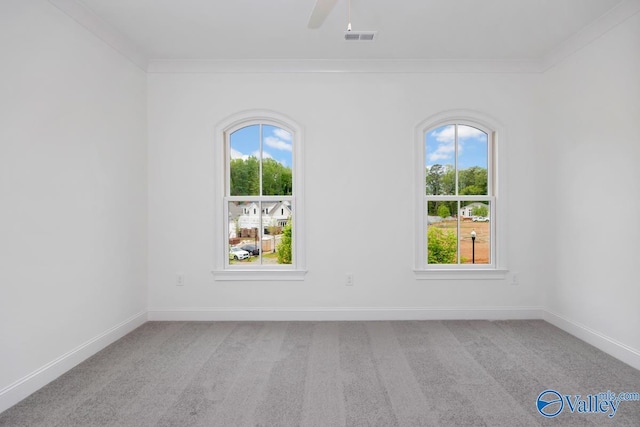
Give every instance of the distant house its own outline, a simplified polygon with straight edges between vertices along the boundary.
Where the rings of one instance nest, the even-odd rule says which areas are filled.
[[[289,201],[282,201],[278,202],[262,202],[262,213],[260,210],[260,206],[258,202],[233,202],[229,203],[228,211],[229,215],[229,238],[237,237],[237,234],[240,229],[260,229],[262,224],[263,232],[268,232],[268,227],[283,227],[287,225],[292,215],[291,207]]]
[[[489,206],[487,204],[479,202],[475,202],[468,205],[460,209],[460,216],[463,218],[470,218],[474,215],[472,213],[474,209],[474,208],[481,207],[487,208],[487,212],[489,210]]]
[[[281,227],[286,226],[290,219],[292,215],[291,207],[289,202],[276,202],[272,204],[267,204],[263,203],[264,214],[268,215],[269,218],[272,223],[271,225],[275,225]]]

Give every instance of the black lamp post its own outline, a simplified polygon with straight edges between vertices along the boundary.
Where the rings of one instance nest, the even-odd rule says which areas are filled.
[[[476,234],[475,230],[472,230],[471,234],[472,244],[472,263],[475,264],[475,244]]]

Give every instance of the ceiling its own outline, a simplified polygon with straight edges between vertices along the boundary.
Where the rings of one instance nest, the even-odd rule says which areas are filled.
[[[620,9],[629,3],[638,4],[635,0],[351,0],[351,21],[354,30],[373,30],[378,32],[374,42],[346,42],[343,37],[347,22],[347,0],[338,0],[320,29],[309,29],[307,25],[316,0],[75,0],[75,7],[88,8],[94,17],[122,40],[126,40],[141,55],[148,60],[398,60],[495,61],[541,61],[565,44],[612,16],[620,14]],[[57,6],[68,4],[74,0],[49,0]]]

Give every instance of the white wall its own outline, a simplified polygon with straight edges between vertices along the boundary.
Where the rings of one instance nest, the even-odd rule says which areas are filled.
[[[556,315],[567,321],[566,327],[580,326],[633,349],[640,358],[640,291],[638,269],[640,258],[640,167],[640,77],[640,15],[636,15],[604,36],[549,71],[543,77],[543,99],[539,142],[547,153],[548,161],[542,169],[550,175],[553,185],[547,187],[545,211],[552,217],[555,234],[548,242],[555,266],[554,278],[549,283],[546,306]]]
[[[634,213],[640,211],[637,124],[640,118],[640,17],[636,16],[544,74],[332,73],[149,74],[140,70],[44,0],[0,2],[0,44],[4,60],[0,72],[0,279],[3,289],[0,301],[0,411],[27,391],[32,372],[45,379],[69,367],[63,360],[78,360],[144,317],[147,304],[158,319],[202,310],[202,317],[241,317],[254,308],[259,318],[272,310],[345,309],[345,317],[359,309],[377,309],[371,316],[402,317],[402,310],[436,309],[433,315],[482,315],[482,310],[505,309],[508,317],[528,308],[548,307],[556,324],[634,349],[640,349],[637,276],[633,270],[640,233]],[[520,285],[511,287],[508,280],[468,281],[419,281],[413,276],[413,183],[414,126],[426,118],[449,109],[473,109],[499,120],[506,129],[507,196],[509,268],[518,274]],[[260,107],[290,116],[305,128],[308,275],[303,282],[214,282],[210,273],[213,263],[213,186],[214,127],[220,120],[239,111]],[[326,216],[328,204],[345,209],[344,216]],[[185,287],[175,287],[177,271],[186,274]],[[346,272],[355,274],[354,287],[344,286]]]
[[[539,286],[546,278],[538,277],[535,220],[538,215],[534,197],[536,189],[534,129],[534,90],[540,76],[531,74],[270,73],[210,74],[149,74],[149,304],[152,318],[172,318],[167,312],[201,310],[206,313],[198,318],[215,318],[208,315],[222,309],[227,317],[250,308],[316,309],[320,308],[451,308],[474,309],[539,307],[543,301]],[[442,111],[461,108],[480,111],[502,122],[507,131],[503,141],[507,146],[507,167],[509,228],[507,237],[511,270],[520,272],[520,286],[510,286],[507,280],[433,282],[416,280],[413,271],[413,227],[414,221],[413,182],[414,128],[419,122]],[[287,115],[305,128],[307,251],[308,273],[304,282],[214,282],[210,273],[213,265],[213,226],[216,215],[212,198],[214,182],[213,157],[215,124],[230,115],[259,107]],[[340,206],[344,215],[326,216],[326,206]],[[176,272],[186,273],[186,286],[176,287]],[[344,285],[346,272],[354,273],[355,287]]]
[[[69,354],[137,315],[145,315],[146,297],[146,74],[46,1],[3,0],[0,4],[0,50],[3,56],[0,71],[0,268],[0,411],[33,389],[30,374],[42,368],[50,373],[38,376],[40,381],[60,372],[58,368],[84,352]]]

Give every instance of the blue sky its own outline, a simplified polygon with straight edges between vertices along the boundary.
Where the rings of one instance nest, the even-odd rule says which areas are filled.
[[[281,128],[269,125],[263,125],[262,158],[272,158],[284,165],[288,167],[292,167],[292,134]],[[245,159],[250,156],[254,156],[260,158],[260,125],[252,125],[240,129],[232,133],[230,137],[230,155],[232,159],[242,158]]]
[[[459,143],[458,152],[458,165],[460,169],[465,169],[472,166],[479,166],[485,168],[488,166],[488,137],[486,133],[474,127],[463,125],[458,125],[458,139]],[[448,165],[455,165],[455,147],[454,141],[455,137],[455,125],[446,125],[431,131],[426,134],[425,143],[425,164],[428,168],[435,164]]]

